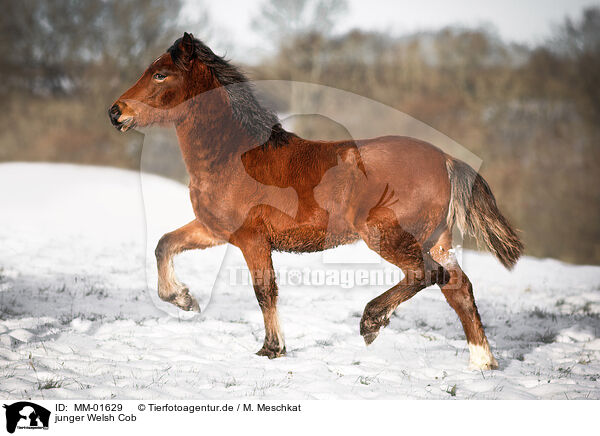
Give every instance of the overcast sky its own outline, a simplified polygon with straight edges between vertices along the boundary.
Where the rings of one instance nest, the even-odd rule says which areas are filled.
[[[477,0],[348,0],[348,11],[340,20],[336,28],[337,34],[354,28],[383,31],[393,35],[400,35],[420,30],[430,30],[453,24],[469,26],[484,26],[493,28],[503,40],[532,44],[540,43],[550,36],[553,27],[562,22],[565,16],[578,17],[585,6],[600,5],[600,1],[584,0],[507,0],[499,1]],[[229,58],[246,62],[251,62],[261,56],[269,54],[269,45],[261,34],[252,28],[252,20],[257,14],[263,0],[222,0],[199,2],[195,0],[188,0],[183,15],[192,19],[198,13],[200,8],[207,7],[211,24],[211,31],[209,35],[204,35],[202,29],[191,29],[196,36],[205,40],[217,53],[222,54],[226,51]]]

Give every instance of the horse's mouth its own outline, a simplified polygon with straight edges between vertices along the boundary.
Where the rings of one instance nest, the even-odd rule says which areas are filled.
[[[133,117],[122,117],[118,119],[120,120],[112,120],[112,123],[115,128],[121,132],[125,132],[135,127],[135,121]]]
[[[114,104],[108,111],[108,115],[114,127],[121,132],[125,132],[135,126],[135,121],[133,116],[124,115],[121,110],[118,104]]]
[[[119,131],[124,132],[125,132],[135,127],[135,122],[133,118],[128,118],[121,122],[119,127],[118,128]]]

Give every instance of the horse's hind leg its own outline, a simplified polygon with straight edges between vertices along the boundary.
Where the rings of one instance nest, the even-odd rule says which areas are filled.
[[[380,328],[388,325],[390,317],[399,304],[409,299],[421,290],[439,280],[445,279],[443,268],[424,253],[422,247],[411,234],[403,230],[397,223],[390,209],[382,208],[378,210],[371,210],[366,225],[366,231],[360,234],[368,246],[389,262],[401,268],[406,276],[399,283],[367,304],[360,322],[360,333],[363,337],[367,345],[373,342],[379,332]]]
[[[177,254],[187,250],[208,248],[217,244],[208,231],[202,224],[197,221],[192,221],[186,225],[172,232],[166,234],[160,239],[155,251],[157,261],[158,273],[158,293],[160,298],[164,301],[169,302],[186,311],[200,311],[198,303],[193,296],[189,294],[189,289],[184,285],[178,281],[175,275],[173,265],[173,257]]]
[[[406,263],[402,268],[406,275],[402,281],[384,293],[369,302],[365,308],[360,323],[360,333],[363,337],[366,344],[368,345],[372,343],[378,335],[380,328],[388,325],[390,317],[399,304],[411,298],[418,292],[427,286],[422,278],[425,270],[413,263]]]
[[[430,251],[431,256],[449,272],[450,280],[444,285],[440,286],[442,291],[448,302],[458,315],[465,331],[470,353],[470,369],[496,369],[498,365],[490,350],[489,344],[474,300],[472,285],[469,279],[459,266],[451,250],[451,238],[450,231],[445,231],[436,244]]]

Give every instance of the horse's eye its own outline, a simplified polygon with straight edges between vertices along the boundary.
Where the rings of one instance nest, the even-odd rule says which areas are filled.
[[[165,80],[167,76],[163,74],[159,73],[155,73],[153,76],[153,79],[159,82],[161,82]]]

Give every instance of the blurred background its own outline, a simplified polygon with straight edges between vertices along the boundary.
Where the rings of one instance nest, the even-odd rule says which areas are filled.
[[[308,82],[335,87],[379,101],[422,121],[450,137],[483,159],[482,174],[492,187],[503,211],[522,232],[528,255],[551,257],[574,263],[600,264],[600,3],[588,1],[511,1],[499,3],[475,1],[368,2],[336,0],[273,0],[204,2],[176,0],[55,0],[47,2],[25,0],[18,2],[4,2],[0,22],[0,95],[4,109],[0,122],[0,161],[41,161],[104,165],[134,169],[140,166],[141,142],[137,133],[120,134],[111,126],[106,115],[107,107],[186,29],[246,71],[253,80],[277,79]],[[335,138],[338,133],[330,124],[303,120],[296,126],[300,134],[315,138]],[[162,174],[181,179],[180,172],[165,167]]]

